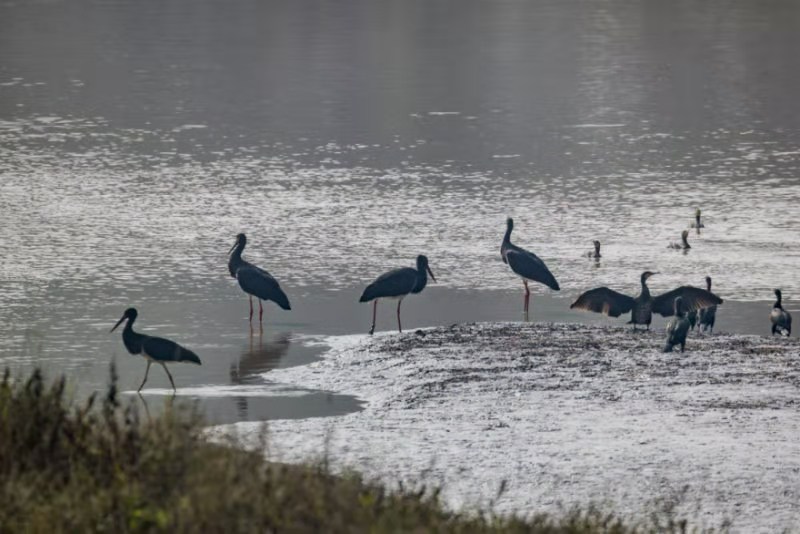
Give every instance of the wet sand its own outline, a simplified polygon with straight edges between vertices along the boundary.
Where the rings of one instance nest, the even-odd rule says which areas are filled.
[[[316,457],[326,450],[334,466],[351,467],[390,483],[402,481],[444,485],[444,498],[452,507],[491,507],[500,512],[533,513],[595,502],[634,518],[660,506],[658,499],[675,500],[678,512],[698,525],[717,526],[728,517],[736,531],[794,529],[800,522],[796,480],[800,467],[798,388],[800,384],[800,342],[792,339],[726,334],[689,336],[686,353],[662,353],[663,331],[631,333],[630,327],[560,324],[481,323],[442,327],[396,335],[330,337],[331,350],[318,363],[272,371],[270,378],[278,382],[355,395],[366,401],[365,410],[338,417],[269,422],[271,457],[289,462]],[[246,438],[259,433],[261,424],[246,422],[218,428]],[[505,482],[506,489],[498,499],[497,492]]]

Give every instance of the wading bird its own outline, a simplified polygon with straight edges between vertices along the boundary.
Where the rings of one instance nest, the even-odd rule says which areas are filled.
[[[235,243],[229,252],[230,256],[228,264],[230,275],[237,279],[240,286],[250,297],[250,311],[249,318],[252,322],[253,310],[252,296],[256,296],[259,300],[259,322],[261,323],[263,316],[262,300],[271,300],[284,310],[290,310],[291,308],[288,298],[277,282],[268,272],[245,261],[241,256],[247,241],[245,234],[239,233]]]
[[[670,243],[667,248],[676,249],[680,249],[687,250],[691,248],[689,244],[687,239],[689,234],[688,230],[683,230],[681,234],[681,238],[682,242],[680,243]]]
[[[168,376],[174,391],[177,391],[173,379],[166,366],[166,363],[178,362],[193,363],[201,366],[201,361],[195,353],[170,340],[138,333],[133,331],[133,326],[138,314],[136,308],[128,308],[120,319],[109,332],[113,332],[124,320],[128,319],[122,333],[123,342],[128,352],[135,355],[140,354],[147,359],[147,366],[144,379],[137,391],[141,391],[147,379],[150,367],[153,362],[161,364]]]
[[[708,291],[690,286],[683,286],[658,296],[652,297],[646,283],[649,278],[657,273],[646,271],[641,274],[641,293],[635,298],[617,292],[606,287],[595,288],[584,293],[577,298],[570,308],[602,313],[612,317],[617,317],[624,313],[631,312],[631,320],[626,324],[633,324],[634,330],[638,324],[645,324],[648,329],[652,321],[652,314],[657,313],[665,317],[670,316],[674,313],[673,301],[678,297],[683,297],[683,310],[694,310],[720,304],[724,301]]]
[[[712,334],[715,321],[715,319],[717,308],[716,304],[710,307],[699,309],[699,330],[705,331],[707,328]],[[712,280],[710,276],[705,277],[707,287],[707,291],[711,292]]]
[[[398,331],[402,334],[402,329],[400,317],[400,309],[403,298],[410,294],[420,293],[425,287],[427,283],[427,274],[435,283],[436,280],[428,265],[427,256],[419,255],[416,261],[417,268],[405,267],[384,273],[366,288],[360,297],[359,302],[366,302],[374,300],[372,324],[369,333],[373,335],[375,327],[377,304],[380,298],[398,299],[397,312]]]
[[[522,278],[525,287],[524,310],[526,317],[529,309],[530,291],[528,287],[528,281],[541,283],[556,291],[560,290],[559,284],[544,263],[538,256],[511,243],[510,239],[513,228],[513,218],[507,218],[507,228],[501,246],[501,255],[503,260],[511,269],[516,274]]]
[[[791,325],[792,319],[790,313],[782,308],[782,293],[780,289],[775,289],[774,292],[776,296],[777,300],[774,305],[769,317],[772,324],[772,334],[778,333],[788,337],[791,333]]]
[[[598,259],[602,257],[601,256],[600,249],[601,245],[600,241],[594,239],[593,243],[594,247],[594,251],[591,251],[587,252],[586,256],[592,258]]]
[[[680,344],[681,348],[681,352],[684,352],[686,339],[690,324],[688,319],[684,314],[682,307],[683,298],[677,296],[674,300],[673,310],[675,317],[669,321],[666,331],[667,335],[667,340],[663,352],[672,352],[673,347]]]

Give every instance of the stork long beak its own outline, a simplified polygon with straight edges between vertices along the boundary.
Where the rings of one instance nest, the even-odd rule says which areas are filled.
[[[436,282],[435,276],[433,274],[430,268],[431,267],[426,267],[426,269],[428,273],[434,282]]]
[[[114,326],[110,331],[110,333],[114,331],[127,317],[124,314],[122,317]]]

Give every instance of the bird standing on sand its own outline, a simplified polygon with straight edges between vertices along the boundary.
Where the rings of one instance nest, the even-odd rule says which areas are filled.
[[[681,238],[682,242],[680,243],[670,243],[667,248],[674,249],[680,249],[687,250],[691,248],[688,242],[688,234],[689,234],[688,230],[683,230],[681,234]]]
[[[673,310],[675,317],[669,321],[666,332],[668,337],[663,352],[672,352],[674,346],[681,344],[681,352],[684,352],[686,339],[690,324],[688,319],[684,314],[682,307],[683,298],[677,296],[674,300]]]
[[[507,218],[507,228],[501,246],[501,255],[504,263],[508,265],[514,273],[521,277],[523,281],[525,289],[524,306],[524,311],[527,317],[529,307],[530,291],[528,287],[528,282],[531,281],[541,283],[556,291],[560,290],[559,285],[555,278],[541,259],[534,254],[511,243],[510,238],[513,228],[513,218]]]
[[[259,300],[259,323],[262,323],[263,313],[262,300],[271,300],[284,310],[290,310],[291,308],[288,298],[276,280],[266,271],[242,259],[241,255],[246,245],[247,240],[244,233],[239,233],[235,243],[229,252],[230,256],[228,266],[231,277],[236,278],[240,286],[250,297],[250,311],[249,318],[252,322],[253,310],[252,296],[256,296]]]
[[[712,334],[715,322],[715,318],[717,309],[716,305],[699,309],[699,330],[705,331],[707,328]],[[710,276],[705,277],[707,287],[707,291],[711,292],[712,280]]]
[[[166,363],[183,362],[201,365],[201,361],[195,353],[170,340],[153,336],[149,336],[135,332],[132,328],[138,314],[136,308],[128,308],[120,319],[109,332],[113,332],[124,320],[128,319],[122,333],[123,343],[130,354],[140,354],[147,359],[147,366],[144,379],[136,392],[140,391],[146,382],[151,364],[155,362],[161,364],[168,376],[174,391],[177,391],[173,379],[166,366]]]
[[[780,289],[775,289],[774,292],[776,296],[777,300],[774,304],[769,317],[772,324],[772,328],[771,331],[773,335],[776,333],[789,337],[791,333],[791,325],[792,319],[791,314],[782,308],[782,293]]]
[[[587,252],[586,256],[592,258],[598,259],[602,257],[601,256],[600,249],[601,245],[600,241],[594,239],[593,243],[594,247],[594,251],[591,251]]]
[[[427,274],[435,283],[436,280],[428,265],[427,256],[419,255],[416,261],[417,268],[405,267],[384,273],[366,288],[360,297],[359,302],[366,302],[374,300],[372,325],[368,333],[373,335],[375,327],[377,304],[379,298],[392,298],[398,300],[397,311],[398,330],[402,334],[402,329],[400,317],[400,309],[402,301],[407,295],[419,293],[424,289],[427,283]]]
[[[612,317],[618,317],[624,313],[631,312],[631,319],[627,324],[633,324],[634,331],[637,324],[645,324],[648,329],[652,321],[652,314],[657,313],[665,317],[670,316],[674,313],[673,301],[678,297],[682,297],[684,310],[694,310],[722,303],[722,299],[711,293],[702,289],[689,286],[683,286],[658,296],[652,297],[646,282],[651,276],[659,273],[646,271],[641,274],[641,293],[635,298],[617,292],[606,287],[595,288],[584,293],[577,298],[570,308],[602,313]]]

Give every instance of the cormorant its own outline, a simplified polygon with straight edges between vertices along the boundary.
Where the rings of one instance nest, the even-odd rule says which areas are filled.
[[[586,256],[592,258],[598,259],[602,257],[601,256],[600,249],[601,245],[600,241],[594,239],[593,243],[594,247],[594,251],[591,251],[587,252]]]
[[[681,249],[686,250],[692,248],[689,244],[687,239],[689,234],[688,230],[683,230],[681,234],[681,238],[682,242],[680,243],[670,243],[667,248],[676,249]]]
[[[631,312],[631,319],[628,324],[633,324],[635,329],[637,324],[645,324],[649,330],[652,319],[652,313],[657,313],[665,317],[670,316],[674,313],[673,302],[676,297],[682,297],[684,310],[695,310],[713,305],[723,303],[722,299],[705,290],[689,286],[683,286],[658,296],[652,297],[646,283],[647,279],[657,273],[646,271],[641,274],[641,293],[636,297],[631,297],[605,287],[596,288],[588,291],[579,296],[570,308],[602,313],[612,317],[617,317],[624,313]]]
[[[790,336],[792,319],[790,313],[782,308],[782,294],[780,289],[775,289],[774,292],[777,298],[769,317],[772,324],[772,334],[778,333],[785,336]]]
[[[701,221],[701,210],[697,207],[695,214],[695,222],[690,225],[691,228],[695,228],[697,229],[704,228],[704,224]]]
[[[697,323],[698,314],[698,310],[692,310],[691,312],[687,313],[687,318],[689,322],[691,331],[692,329],[693,331]]]
[[[672,352],[673,347],[679,344],[681,345],[681,352],[684,352],[686,339],[690,324],[689,320],[684,314],[682,307],[683,298],[679,297],[675,297],[673,309],[675,317],[669,321],[666,331],[667,333],[667,340],[663,352]]]
[[[511,243],[510,238],[513,227],[513,218],[507,218],[507,229],[501,245],[501,256],[503,260],[511,269],[516,274],[522,278],[525,288],[524,307],[524,311],[527,315],[529,307],[530,291],[528,287],[528,281],[532,281],[541,283],[556,291],[560,290],[559,284],[544,263],[538,256]]]
[[[699,309],[699,329],[703,331],[707,329],[712,333],[715,322],[715,317],[717,309],[716,305],[710,307]],[[706,276],[705,278],[707,286],[707,290],[711,293],[712,280],[710,276]]]

